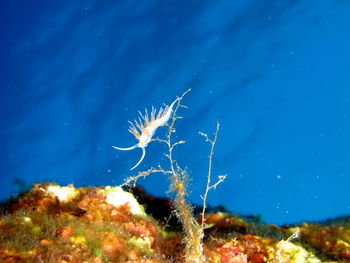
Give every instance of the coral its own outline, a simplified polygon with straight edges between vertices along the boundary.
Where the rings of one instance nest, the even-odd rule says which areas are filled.
[[[321,263],[321,261],[311,252],[309,252],[305,249],[299,245],[294,244],[288,241],[282,240],[276,243],[275,243],[272,250],[270,250],[270,254],[269,256],[270,262],[277,263],[289,262],[302,263]]]
[[[345,260],[350,261],[350,226],[349,221],[341,224],[327,225],[314,223],[312,224],[308,224],[306,223],[302,225],[300,230],[302,238],[309,244],[313,247],[317,248],[318,250],[327,255],[338,260]]]
[[[135,200],[134,196],[120,189],[116,190],[112,187],[96,187],[76,188],[71,185],[66,187],[46,183],[36,185],[29,191],[3,206],[0,216],[0,262],[8,263],[17,262],[101,263],[121,262],[174,263],[186,263],[186,244],[184,244],[182,231],[175,225],[162,226],[159,222],[144,212],[142,205]],[[206,214],[204,218],[208,227],[203,230],[205,235],[202,246],[206,262],[215,263],[234,263],[238,262],[257,263],[286,263],[349,262],[349,238],[350,224],[346,221],[326,224],[306,223],[294,227],[287,226],[281,227],[252,222],[247,218],[227,213],[218,212],[213,214]],[[167,211],[170,202],[160,201],[144,192],[142,200],[148,207],[155,206],[157,209]],[[75,193],[70,199],[62,198],[61,192],[65,189]],[[111,189],[115,199],[124,200],[117,203],[107,201]],[[132,206],[138,207],[142,213],[132,213]],[[198,216],[198,225],[201,224],[202,216]],[[276,238],[284,235],[283,239]]]

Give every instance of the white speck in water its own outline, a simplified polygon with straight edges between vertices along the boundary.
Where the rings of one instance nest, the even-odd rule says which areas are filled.
[[[281,179],[283,177],[281,175],[277,175],[276,177],[277,179]]]

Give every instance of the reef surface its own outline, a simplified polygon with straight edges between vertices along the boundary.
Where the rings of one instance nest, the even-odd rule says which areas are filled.
[[[0,262],[38,262],[81,263],[85,262],[100,263],[124,262],[131,263],[150,263],[185,262],[183,250],[184,246],[181,227],[172,212],[172,201],[147,195],[142,189],[136,188],[126,191],[122,188],[109,186],[77,188],[71,185],[61,186],[50,183],[35,184],[29,191],[3,204],[0,216]],[[218,263],[279,262],[308,262],[312,263],[323,262],[350,262],[350,219],[345,217],[318,223],[306,223],[290,226],[280,226],[259,222],[258,217],[244,217],[221,211],[212,212],[205,215],[206,225],[204,243],[204,253],[208,262]]]

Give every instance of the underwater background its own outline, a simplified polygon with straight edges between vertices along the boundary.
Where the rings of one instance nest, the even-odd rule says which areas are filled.
[[[52,181],[64,185],[72,183],[76,186],[103,185],[119,185],[126,178],[152,166],[165,165],[165,147],[157,142],[149,143],[144,161],[133,171],[129,170],[141,156],[141,149],[126,152],[115,150],[111,146],[128,147],[138,142],[128,131],[130,121],[138,118],[138,111],[168,105],[188,88],[193,89],[184,98],[183,103],[189,107],[178,112],[184,118],[176,122],[176,137],[187,141],[175,150],[175,158],[181,167],[187,167],[191,176],[189,201],[201,204],[200,195],[204,193],[210,145],[197,133],[201,131],[212,137],[217,121],[221,123],[213,164],[213,176],[227,174],[226,181],[209,194],[208,203],[213,206],[221,205],[233,213],[260,215],[264,221],[278,224],[312,220],[324,220],[330,217],[349,215],[350,209],[350,47],[350,0],[303,1],[294,0],[188,1],[169,0],[157,1],[1,1],[0,84],[1,152],[0,163],[0,199],[4,200],[34,183]],[[161,175],[152,175],[137,182],[153,195],[168,197],[168,179]],[[165,136],[166,128],[157,129],[157,137]]]

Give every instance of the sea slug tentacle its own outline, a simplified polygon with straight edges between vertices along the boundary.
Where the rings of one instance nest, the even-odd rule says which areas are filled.
[[[111,146],[114,148],[119,150],[126,151],[132,150],[138,147],[138,144],[135,145],[127,148],[119,148],[121,147]]]
[[[136,165],[135,165],[131,168],[129,169],[132,170],[138,166],[143,160],[145,156],[146,152],[145,147],[140,148],[142,149],[142,155],[140,159],[137,163]]]

